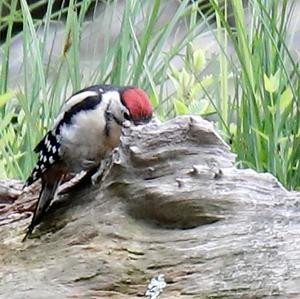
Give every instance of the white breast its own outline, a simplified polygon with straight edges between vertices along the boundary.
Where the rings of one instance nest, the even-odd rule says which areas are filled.
[[[105,130],[106,122],[104,112],[110,100],[116,100],[112,98],[106,99],[105,97],[96,108],[92,110],[83,111],[73,116],[71,125],[67,124],[63,125],[60,130],[62,157],[70,169],[70,171],[78,172],[83,169],[87,169],[100,163],[100,161],[108,156],[112,149],[118,146],[121,133],[121,127],[115,123],[112,123],[110,129],[110,134],[108,137]]]

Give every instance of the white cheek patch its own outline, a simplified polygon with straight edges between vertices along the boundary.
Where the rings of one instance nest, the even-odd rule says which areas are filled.
[[[107,107],[108,105],[113,104],[113,105],[117,102],[121,104],[120,97],[120,95],[118,91],[109,91],[102,94],[102,101],[101,103],[103,107]]]

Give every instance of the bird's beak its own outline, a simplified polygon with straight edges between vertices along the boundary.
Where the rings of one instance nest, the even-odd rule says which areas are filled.
[[[125,128],[129,128],[131,124],[129,120],[125,120],[122,124],[123,127]]]

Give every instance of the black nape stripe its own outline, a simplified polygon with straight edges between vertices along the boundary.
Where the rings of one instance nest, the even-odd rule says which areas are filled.
[[[110,132],[112,121],[114,121],[120,126],[124,125],[123,124],[122,121],[119,120],[110,110],[110,103],[109,103],[106,109],[104,114],[105,120],[105,135],[108,137],[110,134]]]
[[[112,119],[112,115],[110,111],[110,102],[106,108],[104,115],[105,119],[105,135],[108,137],[110,133],[110,128]]]
[[[65,124],[70,124],[72,121],[73,116],[82,111],[93,110],[101,101],[101,97],[99,96],[90,96],[92,97],[88,97],[82,101],[74,105],[70,110],[66,111],[62,119],[58,124],[55,133],[58,135],[60,132],[61,126]]]

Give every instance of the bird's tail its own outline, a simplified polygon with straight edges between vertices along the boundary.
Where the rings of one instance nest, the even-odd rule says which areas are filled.
[[[37,203],[31,222],[27,229],[27,231],[22,241],[24,242],[27,238],[32,232],[35,226],[40,223],[42,217],[45,212],[49,206],[56,193],[58,187],[61,181],[62,180],[58,179],[53,182],[49,183],[49,182],[42,181],[42,187]]]

